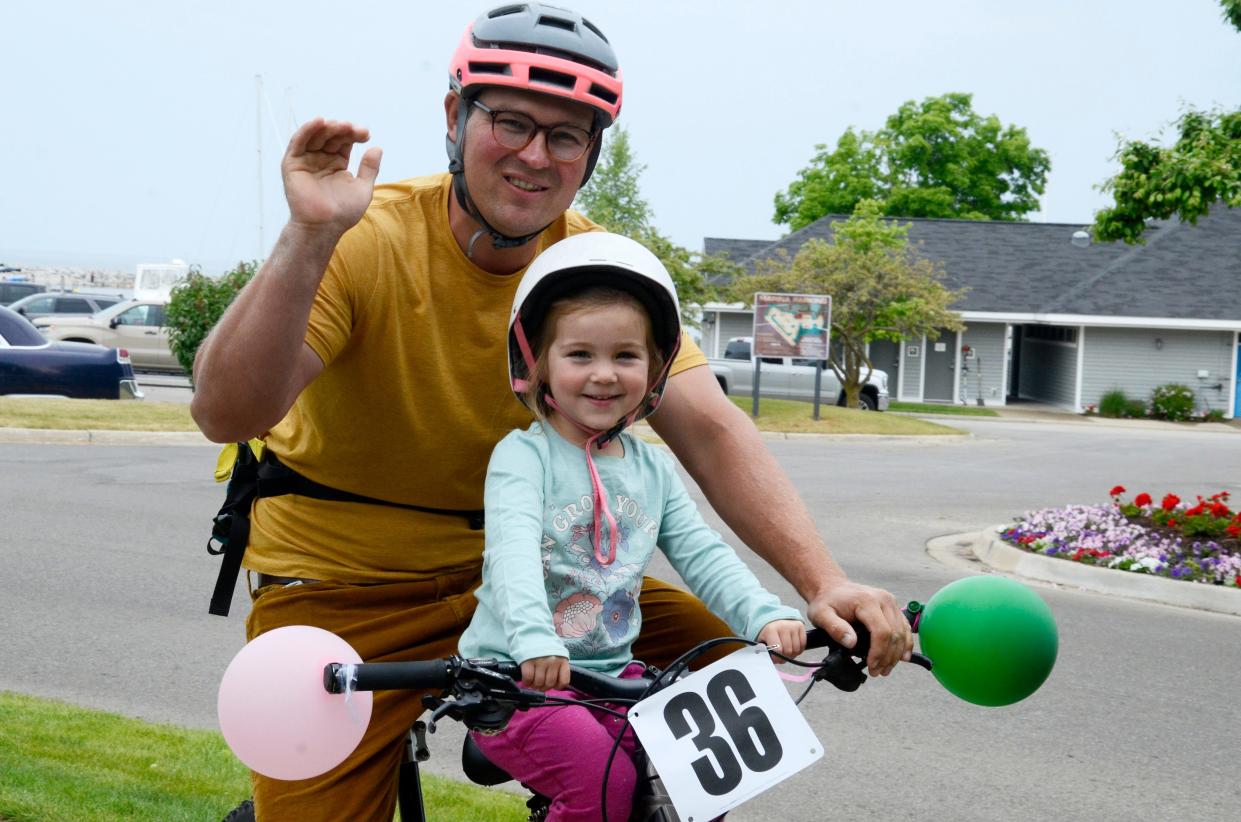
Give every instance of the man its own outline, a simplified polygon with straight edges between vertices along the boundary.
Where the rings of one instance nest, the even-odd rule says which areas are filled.
[[[198,351],[192,415],[208,438],[225,443],[263,436],[269,453],[310,482],[367,499],[347,502],[298,493],[259,499],[254,506],[245,566],[256,574],[248,636],[289,624],[316,624],[344,637],[369,661],[436,658],[450,654],[472,613],[483,543],[476,521],[489,451],[510,429],[527,426],[531,416],[512,396],[506,372],[506,320],[520,273],[541,250],[568,235],[596,227],[567,209],[598,157],[601,134],[621,109],[621,78],[611,47],[592,24],[562,9],[530,4],[505,6],[479,18],[467,31],[453,59],[445,108],[450,174],[375,187],[381,151],[367,149],[354,176],[348,170],[351,150],[370,135],[352,124],[314,119],[295,132],[281,166],[291,215],[267,261]],[[807,602],[809,618],[849,646],[854,641],[847,620],[859,620],[872,630],[871,673],[885,675],[912,649],[911,634],[890,593],[850,583],[824,547],[805,508],[744,414],[722,395],[698,348],[686,340],[652,424],[740,537],[792,582]],[[415,695],[380,693],[368,734],[352,758],[320,779],[289,783],[254,777],[258,818],[307,820],[346,812],[350,819],[391,819],[402,735],[421,710]],[[699,601],[665,583],[648,579],[640,600],[645,620],[636,654],[654,664],[666,663],[696,640],[729,632]]]

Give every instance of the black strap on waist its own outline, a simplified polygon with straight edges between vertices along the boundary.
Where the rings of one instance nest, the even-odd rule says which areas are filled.
[[[237,457],[226,493],[225,502],[213,521],[212,535],[209,539],[207,549],[210,554],[224,556],[208,610],[211,614],[227,616],[249,536],[251,506],[256,499],[294,494],[322,500],[381,505],[432,514],[463,517],[471,530],[483,530],[485,513],[480,509],[447,509],[403,503],[366,496],[330,487],[309,479],[279,461],[273,452],[266,450],[262,461],[257,458],[247,443],[239,443]]]

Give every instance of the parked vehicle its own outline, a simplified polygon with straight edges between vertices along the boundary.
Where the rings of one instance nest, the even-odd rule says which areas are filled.
[[[114,305],[88,317],[66,316],[47,317],[37,320],[34,324],[48,340],[87,342],[113,347],[128,348],[135,369],[178,371],[184,370],[170,351],[168,330],[164,323],[165,304],[159,301],[145,300],[133,300]]]
[[[48,342],[24,316],[0,306],[0,395],[42,395],[102,399],[142,399],[144,395],[137,384],[127,350],[73,342]]]
[[[83,315],[88,316],[122,301],[122,297],[97,294],[67,292],[44,292],[29,295],[9,304],[9,308],[32,321],[50,315]]]
[[[820,397],[826,402],[844,405],[845,395],[834,372],[821,361],[786,357],[763,357],[759,386],[761,397],[814,401],[816,370],[821,371]],[[752,340],[748,336],[729,339],[723,358],[712,358],[707,361],[722,389],[729,395],[752,396],[754,366],[751,350]],[[887,410],[890,402],[887,373],[875,368],[861,390],[857,407],[863,410]]]
[[[0,306],[5,306],[29,295],[45,291],[45,286],[28,282],[18,282],[0,281]]]

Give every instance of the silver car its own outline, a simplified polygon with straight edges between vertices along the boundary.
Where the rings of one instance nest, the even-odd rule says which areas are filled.
[[[34,323],[46,339],[53,340],[88,342],[115,348],[127,348],[135,369],[179,371],[183,369],[170,350],[168,330],[165,324],[164,301],[132,300],[109,307],[94,315],[83,317],[61,315],[41,318]]]
[[[7,307],[32,321],[47,316],[60,314],[87,316],[122,302],[123,297],[81,293],[43,292],[29,295],[13,302]]]

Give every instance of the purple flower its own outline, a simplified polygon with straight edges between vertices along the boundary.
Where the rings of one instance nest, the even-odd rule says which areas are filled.
[[[635,606],[635,600],[633,595],[629,590],[621,589],[613,593],[604,603],[602,617],[603,624],[610,638],[614,641],[619,641],[626,637],[630,630],[630,622]]]

